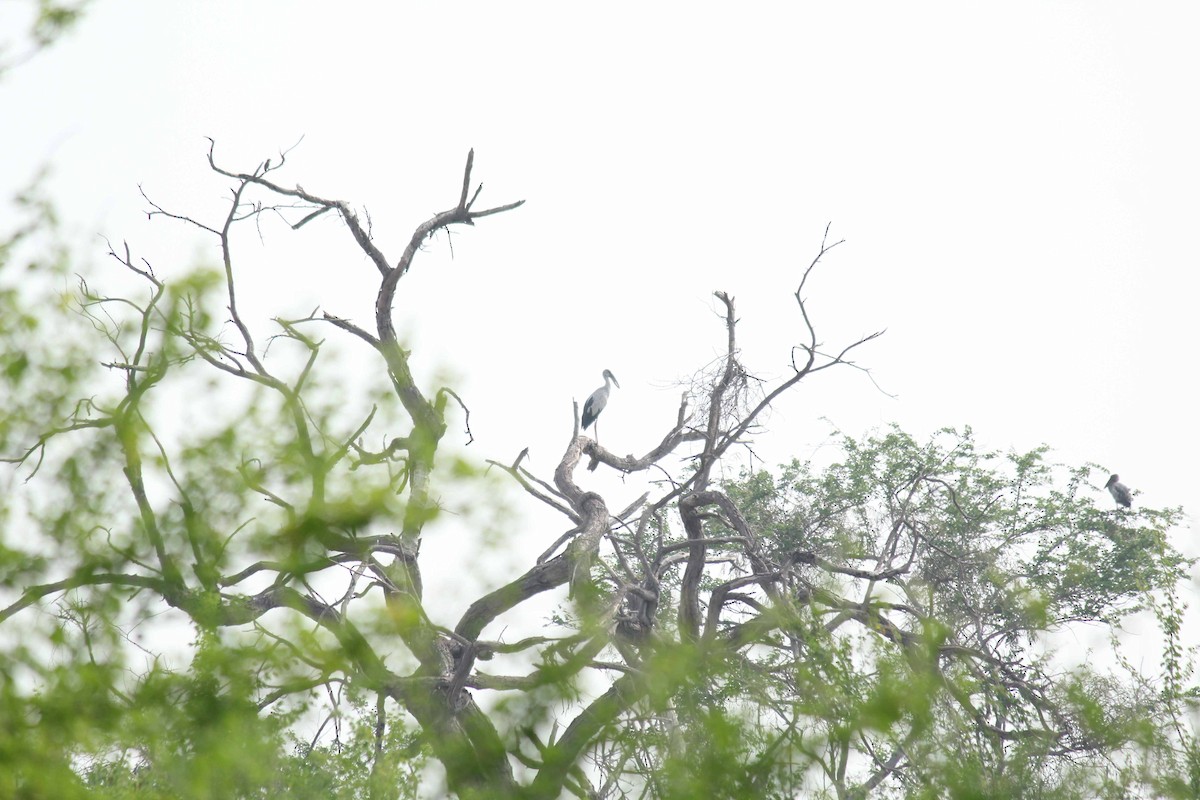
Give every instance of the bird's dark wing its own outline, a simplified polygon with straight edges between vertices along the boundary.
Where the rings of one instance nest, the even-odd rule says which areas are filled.
[[[583,426],[585,429],[595,420],[605,407],[607,402],[608,397],[607,384],[592,393],[585,402],[582,420]]]
[[[595,409],[595,396],[594,394],[585,401],[582,417],[582,425],[584,429],[588,428],[596,418],[600,409]]]

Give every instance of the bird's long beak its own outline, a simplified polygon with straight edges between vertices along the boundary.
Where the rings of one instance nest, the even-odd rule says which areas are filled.
[[[610,375],[612,379],[614,384],[620,389],[620,385],[616,378],[610,373]]]

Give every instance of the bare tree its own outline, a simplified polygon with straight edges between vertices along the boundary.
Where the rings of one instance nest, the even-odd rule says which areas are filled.
[[[829,349],[820,340],[805,297],[810,276],[836,243],[825,236],[794,291],[799,330],[786,377],[766,384],[741,363],[735,298],[717,291],[725,342],[723,357],[697,374],[668,430],[642,455],[617,455],[575,427],[552,475],[537,475],[519,454],[511,463],[491,462],[561,518],[564,534],[523,573],[474,601],[458,621],[433,619],[423,598],[421,535],[438,506],[434,478],[452,404],[466,408],[453,389],[422,387],[396,334],[392,308],[399,284],[435,233],[515,209],[521,201],[478,209],[469,153],[456,205],[417,225],[400,256],[389,259],[351,205],[278,182],[287,154],[245,173],[222,167],[210,146],[208,165],[232,187],[224,218],[210,223],[151,204],[151,215],[183,221],[214,237],[222,257],[224,304],[234,341],[225,343],[196,286],[176,290],[123,246],[110,254],[150,287],[143,303],[83,290],[84,311],[120,355],[106,365],[125,376],[119,397],[89,399],[11,458],[35,474],[60,439],[94,433],[114,447],[49,460],[124,481],[105,541],[64,559],[65,577],[29,582],[0,613],[0,625],[51,601],[104,609],[114,598],[151,597],[187,615],[205,643],[237,650],[256,713],[317,693],[373,698],[372,794],[383,793],[399,762],[425,747],[444,768],[449,790],[462,797],[499,797],[788,796],[820,786],[842,799],[936,784],[938,750],[964,740],[995,775],[1035,761],[1110,753],[1065,697],[1065,686],[1028,648],[1036,631],[1077,618],[1116,622],[1118,604],[1143,590],[1173,585],[1182,562],[1160,537],[1172,513],[1142,510],[1137,546],[1102,547],[1097,536],[1134,531],[1132,515],[1115,522],[1076,500],[1030,509],[1003,501],[964,443],[944,452],[900,439],[854,450],[862,463],[822,482],[801,470],[755,494],[754,474],[730,483],[717,470],[750,441],[770,406],[818,372],[855,363],[850,356],[880,332]],[[371,329],[326,312],[279,322],[280,335],[304,356],[291,373],[269,361],[238,306],[233,229],[278,215],[295,230],[328,213],[336,214],[379,277]],[[176,452],[156,434],[149,409],[165,381],[199,365],[226,381],[241,382],[287,424],[269,436],[233,426]],[[377,353],[405,429],[374,451],[362,443],[380,427],[376,408],[363,408],[352,426],[319,410],[322,342],[305,331],[329,325]],[[492,622],[522,619],[529,599],[565,588],[568,632],[504,642],[480,638]],[[623,508],[576,483],[584,459],[628,475],[645,474],[652,490]],[[504,726],[490,698],[516,692],[544,710],[546,693],[572,701],[531,724]],[[1058,580],[1059,571],[1094,559],[1099,552],[1115,560],[1102,587]],[[86,640],[102,628],[127,637],[130,623],[111,611],[71,623]],[[520,654],[531,667],[521,674],[492,674],[480,666],[500,654]],[[384,746],[389,729],[418,733],[400,749]],[[1031,611],[1030,593],[1049,596],[1050,617]],[[605,687],[589,702],[572,693],[580,683]],[[387,610],[385,630],[369,609],[380,596]],[[50,511],[34,509],[29,518],[49,527]],[[108,484],[80,488],[79,503]],[[1019,486],[1045,486],[1024,474]]]

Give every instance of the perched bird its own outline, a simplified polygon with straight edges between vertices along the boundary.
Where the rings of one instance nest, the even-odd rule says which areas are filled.
[[[1128,487],[1120,483],[1118,474],[1112,474],[1108,480],[1105,486],[1108,490],[1117,504],[1126,508],[1130,508],[1132,503],[1132,496]]]
[[[604,369],[603,374],[605,385],[597,389],[589,396],[584,405],[582,419],[583,428],[587,429],[597,418],[608,402],[610,391],[609,381],[620,388],[618,383],[611,371]]]
[[[582,417],[583,428],[587,429],[592,423],[596,421],[598,416],[607,404],[610,391],[609,381],[619,388],[619,384],[612,372],[606,369],[602,372],[606,384],[593,392],[585,402]],[[587,468],[590,471],[594,471],[599,463],[594,456]],[[598,421],[596,427],[596,441],[599,445]]]

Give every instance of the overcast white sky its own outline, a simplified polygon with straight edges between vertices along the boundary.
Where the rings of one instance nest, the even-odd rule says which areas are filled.
[[[1145,505],[1200,507],[1195,390],[1200,143],[1200,10],[1192,3],[1056,2],[961,3],[489,3],[143,2],[96,0],[77,31],[0,82],[0,187],[9,195],[45,164],[53,165],[52,193],[80,242],[102,262],[100,232],[148,257],[165,276],[216,254],[185,228],[146,219],[139,184],[158,202],[183,213],[217,214],[225,187],[206,170],[207,135],[228,167],[244,171],[304,138],[279,181],[369,208],[379,243],[394,261],[415,224],[455,203],[467,148],[473,147],[487,205],[526,198],[527,206],[458,233],[452,262],[442,237],[405,280],[395,310],[427,379],[449,372],[472,409],[475,456],[509,461],[528,444],[535,468],[548,476],[570,433],[570,399],[583,400],[610,367],[622,383],[602,421],[605,443],[620,451],[644,452],[674,419],[678,380],[712,358],[724,344],[711,293],[721,288],[738,298],[746,363],[764,376],[781,376],[802,329],[791,294],[830,220],[840,245],[815,277],[808,300],[819,334],[831,348],[883,327],[889,332],[858,354],[891,399],[855,370],[825,373],[777,409],[757,450],[769,462],[813,456],[832,424],[854,435],[893,421],[920,436],[944,425],[971,425],[988,447],[1025,450],[1047,442],[1067,464],[1094,461],[1119,472]],[[266,257],[245,291],[248,315],[300,314],[319,302],[330,312],[367,320],[376,274],[331,217],[294,235],[279,227],[245,240],[246,259]],[[0,27],[7,37],[28,4],[0,1]],[[561,530],[551,525],[524,534],[548,544]],[[1175,544],[1192,554],[1194,530],[1183,530]]]

